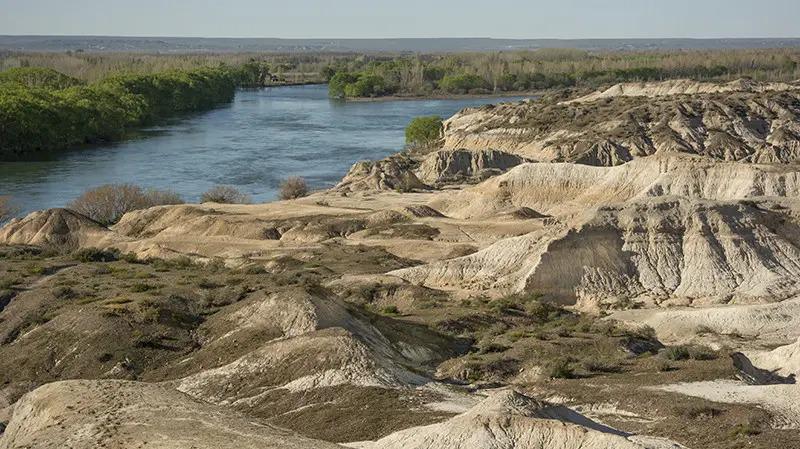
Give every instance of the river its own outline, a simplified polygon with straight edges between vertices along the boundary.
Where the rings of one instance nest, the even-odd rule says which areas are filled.
[[[380,159],[403,148],[404,128],[413,117],[423,115],[439,115],[446,118],[465,107],[521,99],[509,98],[429,99],[365,102],[344,102],[328,100],[326,86],[293,86],[239,91],[232,103],[204,113],[177,119],[163,125],[143,130],[134,138],[124,142],[66,151],[25,161],[0,162],[0,195],[10,195],[22,212],[63,206],[89,188],[110,183],[134,183],[145,187],[175,190],[190,202],[197,201],[202,193],[217,184],[233,185],[261,202],[275,199],[280,181],[289,176],[303,176],[313,188],[327,187],[336,183],[356,160]]]

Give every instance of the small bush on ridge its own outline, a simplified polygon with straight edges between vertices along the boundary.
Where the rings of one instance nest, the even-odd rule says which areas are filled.
[[[287,200],[300,198],[308,195],[308,188],[306,182],[303,178],[294,176],[296,177],[290,177],[283,181],[280,186],[279,198],[282,200]]]
[[[201,195],[201,202],[204,203],[210,202],[224,204],[248,204],[252,202],[250,196],[231,186],[218,185],[210,189]]]

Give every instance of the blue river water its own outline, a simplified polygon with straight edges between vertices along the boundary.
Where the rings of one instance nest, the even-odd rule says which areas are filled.
[[[521,99],[507,98],[431,99],[364,102],[344,102],[328,100],[326,85],[282,87],[239,91],[232,103],[211,111],[174,120],[164,125],[143,130],[134,139],[119,143],[61,152],[26,161],[0,162],[0,195],[10,195],[22,212],[63,206],[89,188],[107,183],[134,183],[145,187],[175,190],[187,201],[197,201],[203,192],[218,184],[235,186],[260,202],[274,200],[281,180],[289,176],[303,176],[314,189],[334,185],[357,160],[382,158],[403,148],[405,127],[414,116],[439,115],[446,118],[465,107]]]

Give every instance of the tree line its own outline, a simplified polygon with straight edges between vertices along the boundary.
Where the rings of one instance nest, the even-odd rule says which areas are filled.
[[[94,83],[86,83],[51,69],[25,67],[10,69],[0,73],[0,158],[12,158],[40,151],[54,151],[85,144],[113,141],[123,138],[133,129],[176,115],[204,110],[232,100],[237,86],[256,85],[262,80],[266,69],[261,64],[251,63],[235,68],[227,66],[205,67],[188,70],[170,70],[157,73],[130,75],[122,74],[110,76]]]
[[[596,53],[579,50],[555,50],[441,55],[424,55],[364,58],[351,61],[341,60],[323,68],[323,75],[329,80],[330,94],[333,98],[374,97],[393,95],[423,96],[434,94],[448,94],[521,92],[559,88],[587,87],[594,88],[612,83],[638,81],[654,81],[684,78],[699,80],[728,80],[744,77],[767,81],[790,81],[800,77],[800,52],[792,49],[760,50],[724,50],[665,52],[614,52]]]

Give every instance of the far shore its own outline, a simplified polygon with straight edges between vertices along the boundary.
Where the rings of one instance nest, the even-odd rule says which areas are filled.
[[[375,97],[368,97],[346,98],[342,99],[343,101],[354,102],[370,102],[393,101],[432,100],[448,100],[471,99],[501,98],[516,97],[526,97],[537,98],[543,95],[546,91],[516,91],[512,92],[485,93],[475,94],[451,94],[437,93],[429,95],[395,95]]]
[[[550,91],[542,90],[537,91],[507,91],[492,93],[458,94],[451,94],[438,92],[429,95],[419,94],[392,95],[373,97],[354,97],[342,98],[339,100],[350,102],[371,102],[394,101],[442,100],[478,99],[497,98],[520,97],[525,97],[538,98]],[[291,82],[271,84],[259,87],[246,87],[242,89],[253,89],[283,87],[310,86],[318,86],[327,85],[327,83],[315,81],[301,81],[299,82]]]

